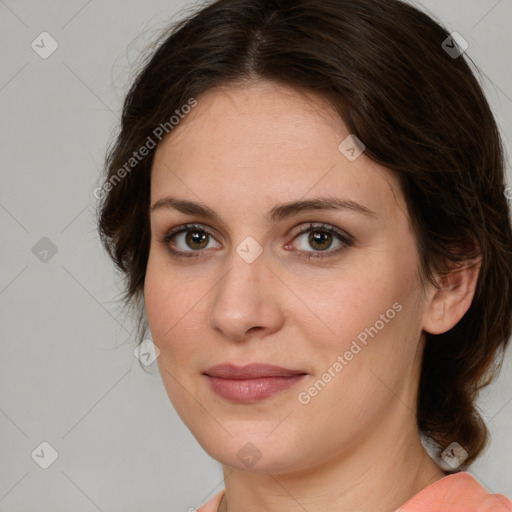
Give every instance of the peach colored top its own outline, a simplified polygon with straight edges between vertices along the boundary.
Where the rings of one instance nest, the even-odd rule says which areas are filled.
[[[450,474],[428,486],[415,495],[394,512],[512,512],[512,501],[503,495],[490,493],[470,474],[466,472],[461,472]],[[204,505],[196,512],[217,512],[225,491],[223,490],[216,495]]]

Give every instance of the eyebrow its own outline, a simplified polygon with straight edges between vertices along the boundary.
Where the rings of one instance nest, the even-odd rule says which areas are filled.
[[[365,206],[352,200],[328,197],[318,197],[307,200],[301,200],[278,204],[271,209],[268,213],[270,220],[274,223],[299,213],[315,210],[347,210],[356,212],[374,218],[378,217],[377,214]],[[150,213],[160,209],[175,209],[185,214],[196,215],[212,219],[225,226],[225,224],[218,213],[206,206],[192,201],[170,197],[165,197],[155,202],[150,208]]]

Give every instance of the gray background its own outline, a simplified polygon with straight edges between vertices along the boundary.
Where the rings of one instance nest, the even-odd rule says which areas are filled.
[[[75,0],[31,1],[0,0],[1,42],[0,109],[1,151],[0,225],[2,236],[0,275],[0,307],[2,334],[0,361],[0,511],[165,511],[185,511],[200,504],[223,488],[221,465],[206,455],[173,411],[154,363],[146,374],[133,354],[133,323],[124,316],[117,302],[121,288],[110,262],[102,251],[95,228],[95,200],[91,192],[98,184],[105,149],[118,123],[122,101],[139,54],[177,12],[181,17],[195,3],[164,0]],[[450,31],[457,31],[470,43],[468,53],[483,72],[484,86],[501,127],[507,151],[511,149],[512,121],[511,23],[512,0],[424,0],[423,5],[442,20]],[[499,380],[481,395],[480,405],[492,432],[492,446],[469,471],[490,490],[512,496],[510,461],[512,454],[512,359],[509,351]],[[59,45],[54,54],[43,60],[30,46],[43,30],[49,32]],[[47,469],[42,469],[31,455],[46,440],[58,453],[58,459]],[[44,263],[32,250],[46,236],[57,249],[56,255],[49,252]]]

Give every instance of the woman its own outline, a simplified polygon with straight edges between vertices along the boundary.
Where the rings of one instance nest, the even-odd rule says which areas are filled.
[[[103,243],[126,278],[126,300],[140,304],[140,340],[149,326],[166,392],[179,415],[203,448],[223,465],[225,488],[198,510],[203,512],[274,511],[512,511],[512,501],[500,494],[491,494],[464,470],[481,454],[488,440],[486,427],[474,404],[478,393],[499,368],[512,328],[512,233],[505,191],[503,155],[499,133],[486,99],[465,60],[463,43],[422,12],[397,0],[217,0],[170,29],[133,83],[124,104],[122,129],[108,155],[99,222]]]

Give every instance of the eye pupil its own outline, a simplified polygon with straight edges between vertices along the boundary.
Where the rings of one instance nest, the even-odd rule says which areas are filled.
[[[332,234],[324,231],[311,231],[309,238],[309,242],[311,246],[317,249],[322,250],[328,249],[330,247],[331,243]],[[322,242],[324,242],[325,244],[326,238],[329,243],[325,246],[322,247]],[[320,245],[321,247],[317,246]]]
[[[207,241],[206,244],[204,243],[208,236],[205,232],[196,230],[197,231],[189,231],[186,236],[186,243],[190,245],[195,245],[193,248],[197,249],[201,249],[205,246],[207,245]],[[195,244],[200,244],[200,246],[199,247]],[[203,242],[202,246],[201,242]]]

